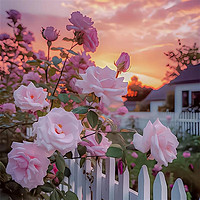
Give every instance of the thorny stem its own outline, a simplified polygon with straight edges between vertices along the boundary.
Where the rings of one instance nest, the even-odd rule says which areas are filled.
[[[25,125],[32,125],[35,121],[31,123],[19,123],[9,127],[1,128],[0,126],[0,129],[4,129],[0,132],[0,134],[4,132],[5,130],[16,127],[16,126]]]
[[[46,75],[46,83],[48,83],[48,64],[47,67],[45,71]],[[50,44],[49,46],[47,42],[48,50],[47,60],[49,61],[50,51]]]
[[[53,97],[55,93],[59,84],[60,80],[62,76],[62,74],[64,70],[66,62],[68,58],[69,53],[68,53],[62,67],[60,75],[55,87],[53,92],[52,95]],[[50,110],[52,109],[54,100],[52,98]],[[70,49],[71,50],[79,43],[75,43],[77,44],[72,45]]]

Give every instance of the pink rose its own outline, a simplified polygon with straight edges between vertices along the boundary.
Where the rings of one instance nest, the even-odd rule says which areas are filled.
[[[80,54],[79,52],[78,55],[72,56],[70,59],[68,64],[70,63],[71,68],[70,69],[72,68],[71,63],[73,66],[73,68],[76,67],[74,68],[79,69],[79,73],[85,73],[86,69],[90,66],[94,66],[95,64],[94,62],[90,60],[91,56],[89,54],[87,55],[85,51]]]
[[[53,41],[57,40],[57,39],[59,35],[59,33],[54,27],[50,26],[51,27],[42,28],[42,35],[44,38],[45,39],[49,41]]]
[[[156,164],[155,164],[153,169],[152,170],[152,174],[155,178],[156,176],[158,173],[158,172],[162,170],[162,167],[160,165]]]
[[[73,12],[71,15],[71,18],[68,20],[74,25],[67,25],[66,27],[68,31],[72,30],[72,29],[76,31],[80,31],[89,29],[90,27],[91,29],[94,22],[92,22],[91,18],[90,18],[86,16],[82,17],[84,16],[78,11],[77,12]]]
[[[188,151],[184,151],[186,152],[183,152],[183,157],[186,158],[190,157],[191,155],[192,154]]]
[[[15,102],[14,102],[17,107],[18,107],[23,111],[28,111],[30,110],[34,112],[38,110],[42,110],[45,107],[49,105],[49,104],[45,99],[47,96],[47,92],[44,91],[43,88],[39,87],[40,88],[36,88],[32,82],[27,86],[21,85],[18,89],[14,91],[14,96]]]
[[[15,22],[16,24],[17,20],[21,19],[21,13],[16,10],[12,10],[12,9],[8,11],[6,11],[9,16],[8,15],[8,19],[12,19],[13,21],[14,22]]]
[[[115,64],[117,68],[117,71],[122,72],[122,71],[125,72],[127,71],[130,65],[130,55],[129,57],[128,53],[122,52],[120,56],[116,62]]]
[[[24,31],[26,32],[22,32],[23,39],[25,43],[30,44],[31,44],[32,41],[35,41],[35,39],[32,32],[28,31],[29,32]]]
[[[92,135],[85,138],[87,140],[85,141],[80,142],[80,144],[87,147],[87,151],[93,156],[101,156],[102,158],[106,158],[105,154],[107,151],[107,150],[112,143],[112,142],[109,141],[108,138],[106,138],[104,133],[100,133],[102,136],[102,140],[100,144],[97,143],[95,139],[95,134]],[[85,134],[86,136],[91,134],[95,132],[94,131],[88,130],[87,130]]]
[[[94,67],[92,66],[87,69],[85,74],[81,74],[81,76],[84,80],[77,80],[75,85],[78,87],[83,89],[83,93],[90,93],[94,92],[97,97],[101,97],[101,102],[107,106],[121,106],[123,102],[121,96],[126,94],[127,92],[127,83],[123,81],[123,77],[115,79],[115,71],[108,68],[109,67],[102,68],[98,67]]]
[[[116,112],[118,115],[125,115],[127,112],[128,114],[128,110],[125,106],[121,106],[123,107],[118,108]]]
[[[38,84],[40,81],[40,77],[38,73],[35,73],[31,71],[31,72],[26,73],[28,74],[24,74],[23,78],[22,83],[28,84],[32,81],[29,80],[33,80],[37,82]]]
[[[166,127],[157,119],[153,124],[149,121],[147,125],[144,129],[143,131],[143,135],[142,137],[139,133],[134,134],[133,143],[136,149],[144,153],[149,152],[147,151],[151,150],[151,155],[150,157],[155,159],[158,163],[159,166],[163,165],[168,166],[168,162],[172,162],[176,157],[177,153],[176,149],[179,143],[175,135],[171,132],[169,128]]]
[[[131,163],[131,169],[132,169],[137,165],[135,163]]]
[[[99,43],[97,35],[97,32],[95,28],[91,28],[93,29],[90,29],[84,32],[83,39],[83,47],[86,52],[95,52],[97,47],[98,47]]]
[[[16,113],[16,111],[15,104],[11,103],[7,103],[0,105],[0,112],[8,112],[12,114],[12,113]]]
[[[118,170],[120,174],[123,174],[123,164],[122,160],[119,160],[117,164]]]
[[[39,148],[36,144],[24,141],[23,143],[12,142],[12,148],[11,152],[8,155],[8,164],[6,170],[7,173],[11,175],[13,179],[23,187],[25,187],[29,189],[30,190],[38,186],[38,185],[42,185],[44,184],[43,179],[46,175],[46,172],[50,163],[50,161],[48,160],[46,155],[41,148]]]
[[[38,122],[33,123],[33,134],[37,134],[37,136],[36,143],[47,151],[48,151],[48,155],[50,155],[56,150],[57,150],[63,154],[63,155],[70,151],[74,150],[77,146],[77,144],[81,141],[80,138],[80,134],[83,128],[83,127],[80,120],[78,120],[72,112],[68,112],[66,111],[62,108],[54,108],[45,116],[41,117],[40,116]]]
[[[138,158],[138,154],[135,152],[134,152],[130,155],[134,158]]]
[[[0,34],[0,41],[6,40],[10,38],[10,37],[11,36],[6,33],[2,33],[4,34]]]

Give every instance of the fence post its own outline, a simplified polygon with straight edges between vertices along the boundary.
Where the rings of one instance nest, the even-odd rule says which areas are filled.
[[[138,200],[150,200],[150,180],[147,167],[146,165],[143,165],[140,171],[138,179]]]
[[[179,177],[175,182],[171,192],[171,200],[187,200],[187,199],[183,183],[181,179]]]
[[[118,196],[119,200],[129,200],[129,172],[127,166],[123,174],[120,174],[118,170],[119,183],[119,187]]]
[[[167,187],[164,175],[162,172],[159,172],[157,175],[155,181],[154,179],[153,190],[153,200],[167,200]]]

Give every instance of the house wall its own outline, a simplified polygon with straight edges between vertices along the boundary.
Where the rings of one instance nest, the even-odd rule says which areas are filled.
[[[200,91],[200,83],[189,83],[185,84],[177,84],[175,87],[175,113],[181,113],[182,109],[182,91],[189,91],[189,106],[191,103],[191,92],[196,91]]]
[[[159,106],[163,106],[165,103],[165,101],[151,101],[150,104],[150,112],[158,112],[158,108]]]

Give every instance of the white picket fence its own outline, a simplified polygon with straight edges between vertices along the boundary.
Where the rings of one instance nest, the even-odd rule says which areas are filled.
[[[175,130],[183,134],[187,132],[192,135],[199,135],[200,137],[200,113],[184,112],[183,112],[179,114],[172,112],[130,112],[125,115],[127,116],[120,117],[118,117],[122,119],[121,128],[126,128],[130,121],[130,116],[134,117],[135,123],[135,127],[143,130],[149,120],[153,122],[158,118],[164,125],[169,127],[175,131]]]
[[[86,160],[83,168],[80,168],[79,165],[80,159],[72,160],[74,159],[66,159],[66,165],[71,169],[71,176],[68,178],[64,178],[67,183],[72,186],[71,189],[66,186],[62,186],[64,190],[70,190],[76,193],[79,199],[80,200],[150,200],[150,180],[147,167],[143,165],[140,171],[138,179],[138,192],[135,191],[129,188],[129,173],[127,168],[123,174],[118,173],[118,181],[115,180],[115,158],[107,158],[105,161],[105,174],[102,173],[102,162],[97,163],[96,166],[93,167],[90,160]],[[168,200],[167,186],[164,175],[161,171],[157,175],[153,185],[153,200]],[[172,189],[171,194],[171,200],[185,200],[187,199],[184,187],[182,180],[179,177],[175,182]]]

